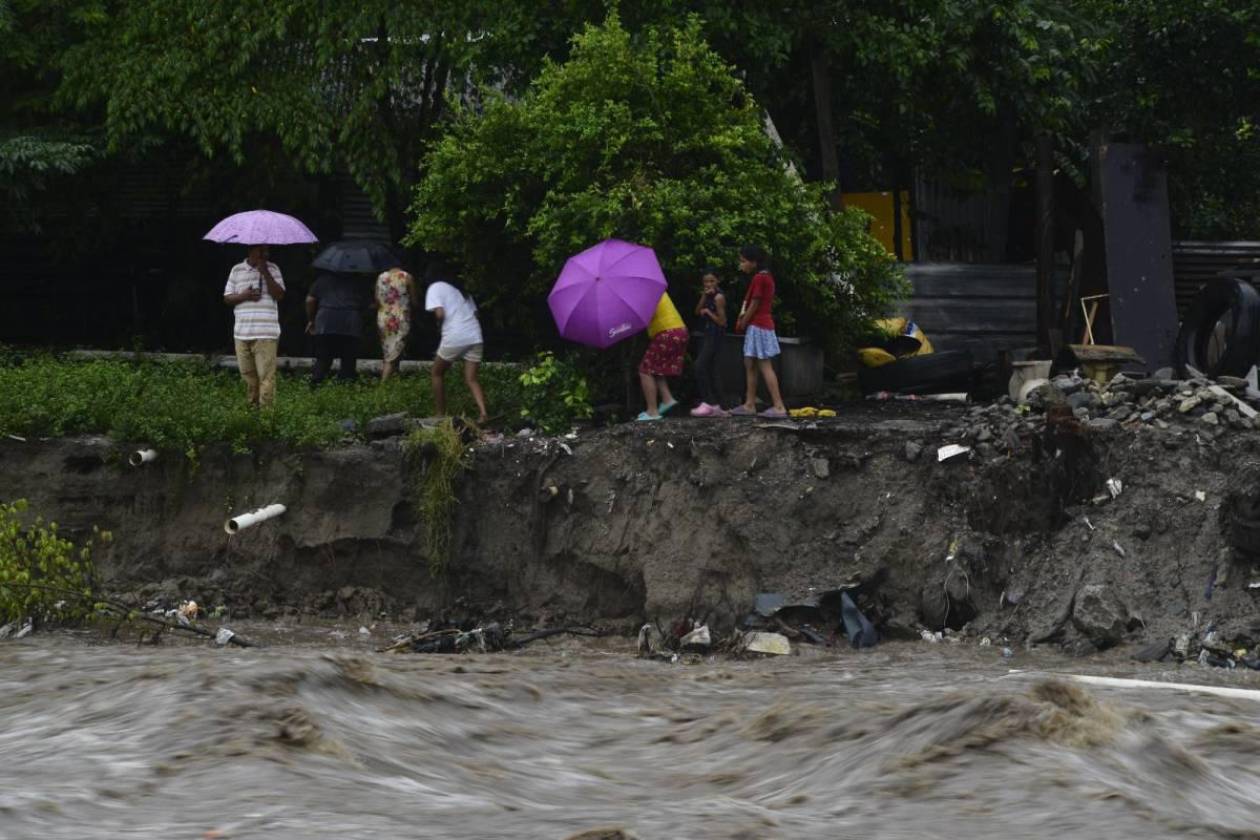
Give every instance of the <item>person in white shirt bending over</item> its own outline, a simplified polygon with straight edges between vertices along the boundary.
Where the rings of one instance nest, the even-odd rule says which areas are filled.
[[[432,262],[426,272],[427,288],[425,298],[425,309],[435,315],[441,326],[441,338],[432,367],[431,378],[436,412],[439,417],[446,414],[444,379],[446,372],[455,361],[463,360],[465,381],[477,405],[479,412],[478,422],[484,424],[488,419],[485,397],[477,377],[478,368],[483,356],[483,337],[475,303],[460,287],[453,273],[442,262]]]

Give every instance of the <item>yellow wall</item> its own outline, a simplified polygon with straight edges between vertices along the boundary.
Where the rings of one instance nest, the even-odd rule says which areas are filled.
[[[844,193],[842,197],[845,206],[860,208],[872,216],[871,232],[890,253],[895,253],[894,242],[894,211],[893,192]],[[907,261],[913,259],[908,193],[904,191],[901,194],[902,257]]]

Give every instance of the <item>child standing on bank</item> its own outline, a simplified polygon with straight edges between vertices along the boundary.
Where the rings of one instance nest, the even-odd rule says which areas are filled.
[[[782,418],[788,415],[781,396],[777,377],[772,364],[773,358],[781,353],[771,312],[775,293],[775,281],[768,269],[770,260],[764,249],[755,245],[744,245],[739,250],[739,268],[742,273],[753,275],[736,324],[736,332],[745,331],[745,338],[743,351],[746,376],[745,402],[730,411],[733,416],[755,416],[759,374],[764,380],[773,405],[760,414],[765,418]]]
[[[646,408],[636,418],[637,422],[658,421],[677,405],[669,387],[667,377],[679,376],[682,372],[689,336],[684,322],[668,294],[664,293],[660,298],[654,315],[647,329],[650,343],[639,367],[639,375]]]
[[[706,268],[702,275],[703,292],[695,308],[695,314],[703,319],[703,331],[701,348],[695,362],[696,377],[701,400],[700,404],[690,412],[693,417],[726,417],[728,413],[720,407],[720,395],[717,371],[717,358],[727,327],[726,299],[719,285],[719,279],[714,269]]]

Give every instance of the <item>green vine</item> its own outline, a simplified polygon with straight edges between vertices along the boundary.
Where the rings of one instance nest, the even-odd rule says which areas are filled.
[[[419,428],[410,433],[404,444],[404,451],[414,476],[412,490],[416,512],[423,523],[425,547],[431,578],[438,579],[444,578],[450,556],[453,510],[456,503],[455,480],[466,465],[466,453],[460,433],[448,419],[436,426]]]

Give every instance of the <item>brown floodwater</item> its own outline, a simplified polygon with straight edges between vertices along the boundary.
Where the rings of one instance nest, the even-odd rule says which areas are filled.
[[[56,633],[0,643],[0,838],[561,838],[595,827],[619,827],[641,838],[1260,838],[1260,701],[1166,690],[1087,687],[1057,679],[1054,674],[1089,673],[1177,682],[1208,682],[1260,691],[1260,674],[1171,665],[1139,666],[1121,659],[1069,660],[1024,651],[1004,660],[998,648],[897,643],[862,652],[819,650],[773,660],[663,663],[637,660],[626,640],[540,642],[517,654],[449,656],[375,654],[388,634],[360,635],[356,626],[301,630],[251,628],[272,642],[266,649],[102,644],[85,635]]]

